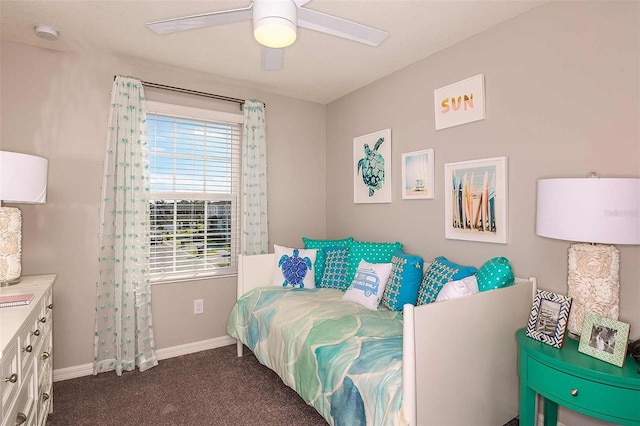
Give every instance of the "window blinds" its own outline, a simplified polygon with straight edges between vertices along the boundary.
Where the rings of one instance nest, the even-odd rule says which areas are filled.
[[[238,248],[240,157],[241,124],[236,122],[210,120],[150,112],[147,116],[147,135],[150,158],[150,169],[151,275],[153,281],[185,279],[236,272]]]

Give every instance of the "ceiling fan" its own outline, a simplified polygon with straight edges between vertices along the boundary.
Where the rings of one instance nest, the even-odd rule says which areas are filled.
[[[209,26],[219,25],[253,19],[254,37],[262,46],[262,69],[267,70],[277,70],[282,67],[283,57],[283,48],[295,42],[298,26],[351,40],[372,46],[377,46],[389,36],[387,32],[344,19],[301,7],[311,0],[254,0],[248,7],[174,18],[146,23],[150,29],[159,34],[164,34]]]

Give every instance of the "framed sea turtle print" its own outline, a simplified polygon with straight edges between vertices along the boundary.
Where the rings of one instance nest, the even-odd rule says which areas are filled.
[[[392,199],[391,184],[391,129],[387,129],[357,137],[353,139],[353,153],[354,203],[391,203]]]

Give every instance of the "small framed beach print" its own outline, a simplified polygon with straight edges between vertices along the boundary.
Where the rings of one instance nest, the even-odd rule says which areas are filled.
[[[630,328],[629,324],[612,319],[603,317],[587,311],[584,318],[583,327],[578,349],[581,352],[620,367],[624,365]]]
[[[564,342],[571,304],[572,299],[566,296],[538,289],[534,298],[530,315],[526,331],[527,336],[540,341],[556,348],[561,348]]]
[[[507,157],[496,157],[484,159],[444,164],[445,174],[444,178],[445,186],[445,237],[449,239],[455,239],[507,244]]]
[[[402,154],[402,199],[434,199],[434,149],[425,149],[427,150],[416,151]]]

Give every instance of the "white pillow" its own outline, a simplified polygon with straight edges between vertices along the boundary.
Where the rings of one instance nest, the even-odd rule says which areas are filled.
[[[445,284],[438,294],[435,302],[449,300],[474,294],[480,292],[475,274],[460,280],[452,281]]]
[[[274,273],[272,281],[272,285],[278,286],[302,288],[309,289],[315,288],[315,276],[313,268],[317,254],[317,249],[304,249],[290,248],[274,244],[275,264]]]
[[[382,298],[386,284],[392,268],[392,263],[376,264],[371,263],[361,260],[356,271],[355,276],[351,284],[343,296],[343,300],[357,303],[371,310],[376,310]]]

